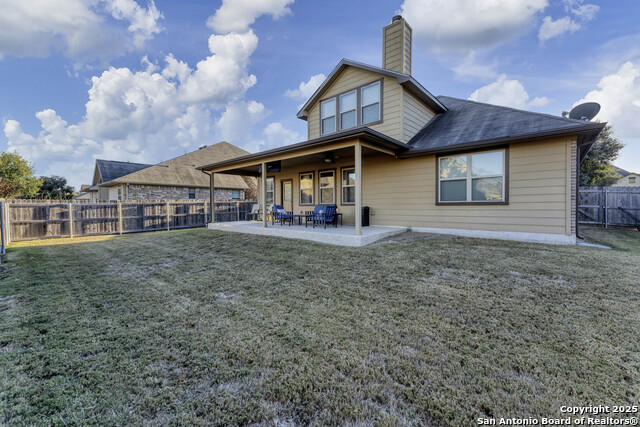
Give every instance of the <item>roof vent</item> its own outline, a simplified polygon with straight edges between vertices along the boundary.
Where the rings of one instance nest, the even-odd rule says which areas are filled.
[[[394,16],[393,17],[391,22],[393,22],[391,23],[402,20],[403,19],[402,15],[396,15]]]
[[[203,145],[199,147],[199,150],[203,149],[207,147],[207,145]]]

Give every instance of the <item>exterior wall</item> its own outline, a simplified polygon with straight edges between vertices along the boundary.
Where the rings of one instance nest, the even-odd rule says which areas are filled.
[[[351,67],[347,67],[337,80],[327,89],[322,98],[310,108],[308,118],[308,140],[320,137],[320,101],[321,101],[354,88],[371,83],[381,78],[380,74],[374,73],[369,71]],[[398,84],[396,79],[384,75],[383,84],[382,115],[383,122],[370,126],[370,128],[396,139],[402,140],[402,127],[401,123],[402,109],[402,105],[401,101],[403,88]]]
[[[141,185],[136,185],[130,184],[125,191],[126,196],[128,200],[145,200],[168,199],[189,199],[189,187],[163,186]],[[232,189],[215,189],[216,200],[228,200],[232,199]],[[209,188],[196,188],[195,199],[201,199],[208,200],[210,196]],[[244,190],[240,190],[241,194],[240,200],[244,200]]]
[[[406,143],[414,136],[435,116],[435,112],[432,110],[412,94],[402,88],[402,137],[401,141]]]
[[[568,168],[575,164],[575,138],[558,138],[539,142],[526,142],[510,145],[509,150],[508,187],[509,205],[436,205],[436,155],[407,159],[394,159],[387,156],[377,156],[363,159],[362,196],[363,206],[371,206],[371,221],[373,225],[407,226],[419,228],[458,229],[510,232],[558,234],[570,236],[575,234],[575,218],[572,214],[575,210],[575,174]]]
[[[383,29],[383,68],[394,71],[407,74],[411,74],[411,44],[412,30],[403,19],[392,23]]]
[[[640,186],[640,175],[638,174],[632,173],[622,178],[621,178],[615,183],[611,186],[634,186],[632,187]],[[635,177],[635,183],[630,183],[629,180],[630,177],[633,178]]]
[[[341,167],[354,167],[354,157],[337,159],[335,163],[330,164],[326,163],[310,163],[284,169],[281,173],[267,174],[268,178],[274,177],[275,200],[275,204],[282,205],[282,182],[291,179],[293,182],[293,214],[299,214],[313,210],[315,204],[319,204],[319,185],[318,172],[326,170],[335,170],[336,186],[335,190],[336,198],[335,203],[338,208],[338,212],[342,213],[344,224],[352,224],[355,222],[354,215],[354,204],[343,204],[341,198]],[[299,172],[314,172],[314,181],[313,185],[314,193],[313,205],[300,205],[300,189]]]
[[[109,200],[109,188],[107,187],[98,187],[97,200]]]

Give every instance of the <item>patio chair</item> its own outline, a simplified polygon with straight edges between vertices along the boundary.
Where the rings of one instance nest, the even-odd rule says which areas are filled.
[[[307,220],[305,222],[305,226],[310,219],[313,224],[313,228],[317,225],[323,224],[325,230],[327,223],[331,224],[333,223],[335,227],[337,227],[336,214],[337,206],[334,204],[330,205],[316,205],[312,214],[307,216]]]
[[[287,212],[282,205],[274,205],[272,208],[272,225],[275,221],[279,221],[282,226],[286,220],[289,224],[290,227],[293,221],[293,216],[292,212]]]
[[[260,205],[256,203],[252,205],[252,207],[251,212],[247,213],[246,218],[248,220],[259,220],[259,219],[261,212]]]

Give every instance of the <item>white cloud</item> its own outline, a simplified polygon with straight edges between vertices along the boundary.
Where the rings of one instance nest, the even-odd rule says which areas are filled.
[[[629,61],[622,65],[617,72],[603,77],[598,84],[598,89],[589,92],[576,105],[587,101],[597,102],[602,106],[597,118],[603,121],[610,121],[618,135],[623,138],[632,138],[640,140],[640,104],[640,63],[634,63]]]
[[[484,79],[496,77],[495,65],[489,65],[480,63],[477,59],[477,52],[469,52],[464,59],[462,63],[452,68],[452,69],[457,76],[461,78],[482,78]]]
[[[543,23],[540,28],[538,36],[539,40],[544,41],[568,32],[572,33],[577,31],[581,28],[580,24],[574,21],[568,16],[554,21],[549,15],[543,19]]]
[[[310,79],[306,82],[301,82],[297,89],[290,89],[285,92],[284,96],[297,100],[301,100],[305,101],[310,98],[313,94],[326,78],[325,74],[317,74],[310,77]]]
[[[496,81],[480,88],[473,92],[468,99],[475,101],[505,106],[520,109],[524,109],[528,107],[544,106],[551,102],[547,97],[537,97],[530,101],[529,100],[530,97],[522,84],[517,80],[508,80],[505,74],[501,74]]]
[[[242,147],[246,149],[252,144],[252,128],[267,117],[271,112],[261,103],[252,100],[250,101],[239,101],[233,102],[226,106],[225,110],[215,124],[216,135],[217,139],[220,139]]]
[[[222,6],[218,9],[214,15],[208,18],[207,25],[215,31],[220,33],[237,32],[243,32],[248,30],[258,17],[266,14],[271,15],[274,20],[292,12],[288,7],[295,0],[223,0]]]
[[[58,0],[54,2],[47,0],[24,1],[20,0],[4,0],[0,19],[0,58],[5,54],[23,57],[30,56],[42,57],[48,55],[53,51],[59,51],[76,60],[88,60],[117,54],[134,46],[140,48],[149,39],[162,30],[158,22],[163,17],[152,1],[145,10],[132,0],[97,0],[93,1],[73,0]],[[107,25],[104,12],[108,12],[111,16],[129,23],[127,31],[122,31],[112,25]]]
[[[270,149],[302,141],[301,135],[295,131],[286,128],[279,122],[275,122],[267,125],[263,131],[263,135],[265,139],[264,145],[261,149]]]
[[[547,0],[479,0],[475,1],[463,0],[404,0],[399,11],[407,20],[414,30],[414,36],[428,49],[435,51],[459,51],[466,52],[481,47],[490,46],[518,35],[522,33],[533,21],[536,14],[545,9],[548,4]]]
[[[563,0],[566,12],[574,16],[574,18],[567,16],[554,21],[551,16],[546,16],[539,30],[538,37],[540,41],[545,41],[554,37],[567,33],[574,33],[582,28],[582,23],[585,23],[593,19],[599,10],[599,6],[591,4],[583,4],[583,0]]]

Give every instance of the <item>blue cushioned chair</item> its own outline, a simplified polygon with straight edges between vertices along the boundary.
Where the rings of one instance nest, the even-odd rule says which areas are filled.
[[[293,215],[291,212],[287,212],[282,205],[274,205],[272,208],[272,225],[275,221],[279,221],[282,226],[287,221],[291,227],[293,220]]]
[[[334,226],[337,227],[336,215],[337,207],[334,203],[330,205],[316,205],[312,214],[306,216],[305,227],[307,222],[311,221],[314,226],[322,224],[326,230],[327,223],[334,223]]]

